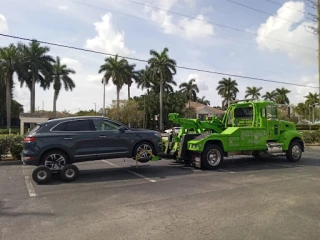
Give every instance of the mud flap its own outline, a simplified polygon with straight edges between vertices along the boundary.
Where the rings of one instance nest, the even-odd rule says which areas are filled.
[[[201,169],[201,154],[196,153],[196,155],[195,153],[192,157],[192,166],[195,168]]]

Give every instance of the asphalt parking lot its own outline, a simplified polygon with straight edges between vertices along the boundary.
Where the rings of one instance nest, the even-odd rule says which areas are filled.
[[[166,160],[141,164],[136,169],[134,160],[115,159],[77,164],[80,170],[80,176],[75,182],[65,183],[56,178],[48,185],[36,185],[31,178],[33,167],[20,165],[10,166],[0,166],[0,240],[57,239],[91,239],[153,239],[184,239],[238,239],[319,239],[320,233],[320,167],[319,150],[307,149],[300,163],[295,164],[289,163],[283,158],[277,158],[266,161],[258,161],[251,158],[237,158],[225,160],[221,170],[207,171],[192,168]]]

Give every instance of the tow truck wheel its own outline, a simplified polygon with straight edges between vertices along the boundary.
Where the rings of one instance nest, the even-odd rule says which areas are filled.
[[[221,148],[218,145],[214,144],[210,144],[206,146],[202,154],[201,159],[201,164],[204,168],[209,169],[214,169],[218,167],[221,163],[223,160],[223,152]]]
[[[292,162],[296,162],[300,161],[302,154],[302,149],[301,144],[297,141],[292,141],[289,146],[288,151],[286,153],[286,157],[288,161]]]
[[[40,166],[33,170],[32,177],[34,181],[38,184],[43,184],[47,183],[51,180],[52,176],[52,172],[51,171],[48,167],[44,166]]]
[[[70,182],[75,180],[79,174],[79,170],[75,165],[69,164],[64,166],[63,166],[60,172],[61,179],[66,182]]]

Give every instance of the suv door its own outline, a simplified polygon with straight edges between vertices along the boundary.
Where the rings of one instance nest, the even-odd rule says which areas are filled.
[[[97,143],[96,148],[99,159],[108,158],[128,157],[130,149],[130,136],[125,132],[130,130],[125,127],[108,119],[104,118],[95,118],[93,121],[96,129]]]
[[[60,144],[67,148],[71,157],[74,161],[93,160],[96,156],[96,152],[97,148],[96,147],[97,141],[95,128],[92,119],[81,119],[79,120],[69,120],[60,123],[54,127],[51,131],[56,133],[60,135]]]

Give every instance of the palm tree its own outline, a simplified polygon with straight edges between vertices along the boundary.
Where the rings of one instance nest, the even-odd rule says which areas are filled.
[[[304,103],[298,103],[297,107],[295,109],[297,113],[303,117],[306,117],[309,113],[309,107]]]
[[[312,121],[314,124],[314,111],[315,105],[319,104],[319,94],[315,93],[314,94],[310,92],[309,93],[307,96],[305,96],[306,99],[305,104],[308,109],[312,108],[312,112],[313,118],[312,116]],[[310,112],[309,113],[310,115]]]
[[[193,83],[197,80],[193,79],[192,79],[188,81],[190,82],[181,83],[179,87],[181,92],[186,95],[187,99],[189,102],[189,104],[191,100],[195,101],[197,98],[197,93],[199,93],[199,89],[197,85],[197,84]]]
[[[10,44],[8,47],[0,48],[0,72],[1,76],[0,77],[4,83],[6,87],[6,108],[7,126],[8,130],[11,126],[11,105],[12,97],[13,79],[13,75],[17,68],[18,63],[19,59],[19,53],[18,49],[14,44]]]
[[[277,94],[277,98],[276,96],[275,101],[277,104],[289,104],[290,102],[287,96],[287,94],[291,92],[291,91],[282,87],[281,89],[278,88],[275,90]]]
[[[118,59],[118,55],[114,56],[116,57],[110,57],[105,59],[105,63],[104,64],[100,66],[99,73],[100,73],[104,72],[104,76],[107,80],[108,79],[112,78],[113,84],[116,85],[117,97],[117,108],[119,108],[120,104],[120,91],[125,83],[125,82],[127,78],[126,71],[127,61],[124,59]]]
[[[306,99],[305,104],[309,106],[314,105],[318,103],[319,103],[319,94],[315,93],[313,93],[309,92],[307,96],[305,96]]]
[[[274,90],[271,92],[266,92],[265,95],[264,95],[261,97],[265,99],[263,100],[275,101],[275,100],[277,96],[277,92]]]
[[[226,104],[228,106],[229,106],[229,102],[236,99],[236,96],[239,91],[237,87],[238,85],[236,81],[237,80],[233,80],[229,77],[228,79],[224,78],[218,82],[219,84],[216,90],[218,90],[218,94],[224,99],[222,103],[223,106],[221,107],[224,108]]]
[[[245,94],[246,92],[245,98],[250,97],[255,100],[258,100],[259,99],[261,95],[260,92],[262,89],[262,87],[258,87],[258,88],[254,86],[252,87],[247,87],[246,91]]]
[[[148,65],[145,68],[145,69],[140,70],[138,75],[139,75],[138,79],[137,80],[137,87],[143,89],[141,90],[147,89],[147,92],[149,92],[149,90],[151,87],[152,86],[150,74],[150,69]]]
[[[19,44],[19,49],[21,49],[23,55],[21,60],[25,70],[30,72],[32,78],[31,85],[31,95],[30,112],[33,113],[35,112],[35,83],[42,81],[39,79],[39,75],[42,75],[42,79],[49,75],[52,70],[52,63],[55,62],[51,55],[47,55],[50,49],[46,46],[42,47],[38,41],[33,40],[27,45],[23,44]]]
[[[147,61],[150,65],[150,77],[155,81],[159,81],[160,89],[160,119],[159,123],[160,125],[159,127],[160,131],[163,130],[163,92],[164,84],[169,81],[173,79],[173,75],[176,74],[176,61],[168,57],[168,48],[164,48],[162,52],[160,53],[159,53],[154,50],[150,50],[150,54],[152,57]]]
[[[197,102],[198,102],[205,105],[210,105],[210,101],[204,98],[206,97],[204,96],[201,98],[197,98]]]
[[[62,86],[63,84],[66,91],[70,90],[71,91],[75,88],[75,84],[73,80],[68,76],[71,74],[75,74],[75,72],[73,69],[67,68],[67,65],[63,64],[61,64],[60,57],[57,57],[55,63],[54,65],[53,63],[52,71],[48,80],[46,83],[46,87],[48,87],[49,88],[52,83],[53,85],[54,90],[53,107],[53,118],[57,117],[56,116],[56,103]]]
[[[127,77],[125,79],[125,84],[127,84],[128,88],[128,100],[130,100],[130,89],[134,79],[135,83],[136,82],[138,81],[140,74],[139,76],[139,71],[137,71],[135,70],[136,64],[130,64],[127,62],[125,70],[126,70],[126,73]]]

